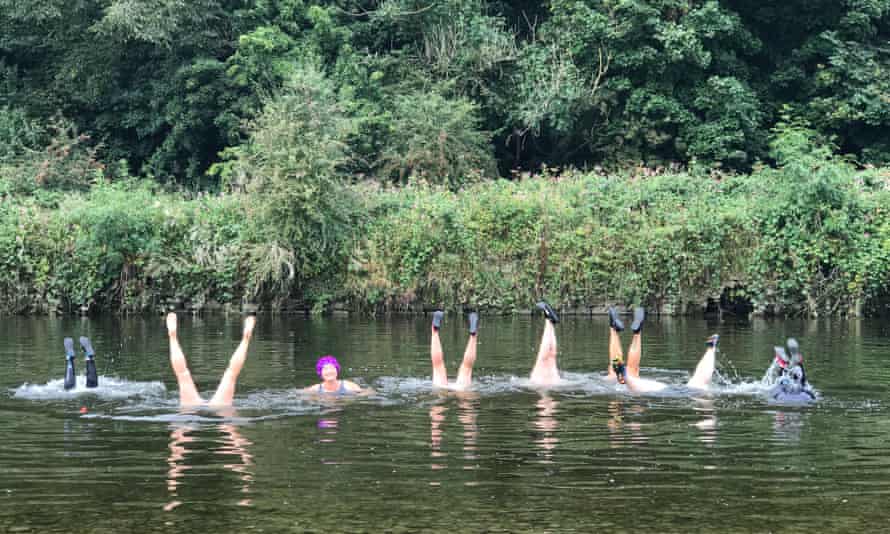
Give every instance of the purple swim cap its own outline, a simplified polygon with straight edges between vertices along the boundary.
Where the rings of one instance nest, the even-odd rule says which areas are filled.
[[[322,377],[322,371],[324,366],[329,364],[334,366],[337,369],[338,377],[341,369],[340,365],[335,357],[331,355],[326,355],[321,357],[317,360],[316,367],[317,376]]]

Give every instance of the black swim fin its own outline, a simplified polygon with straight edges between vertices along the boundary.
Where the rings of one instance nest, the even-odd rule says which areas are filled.
[[[88,337],[80,337],[80,343],[86,355],[86,388],[93,388],[98,387],[98,377],[95,362],[95,352]]]
[[[643,307],[638,307],[634,309],[633,322],[631,328],[633,333],[636,334],[640,333],[642,327],[645,320],[645,311]]]
[[[76,377],[74,361],[75,355],[74,347],[72,338],[65,338],[63,343],[65,348],[66,358],[66,368],[64,382],[64,389],[67,390],[73,389],[76,385]]]
[[[560,322],[558,316],[551,306],[545,301],[541,301],[536,304],[536,308],[540,309],[543,313],[546,319],[553,324]]]
[[[622,332],[625,327],[623,323],[619,317],[617,310],[613,307],[609,307],[608,311],[608,315],[611,328],[618,332]]]

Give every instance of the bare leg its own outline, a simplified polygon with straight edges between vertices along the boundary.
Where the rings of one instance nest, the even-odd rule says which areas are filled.
[[[641,333],[634,333],[631,343],[628,349],[627,366],[627,374],[635,378],[639,378],[639,374],[641,355]]]
[[[438,329],[434,327],[431,333],[430,355],[433,371],[433,387],[447,388],[448,384],[447,377],[447,373],[444,361],[444,355],[441,344]]]
[[[545,386],[557,384],[560,379],[557,364],[557,345],[554,326],[551,321],[545,319],[545,327],[535,365],[531,373],[530,378],[531,382],[537,385]]]
[[[204,400],[200,397],[190,373],[185,356],[178,341],[177,331],[178,327],[176,314],[171,312],[166,317],[166,324],[168,332],[170,352],[170,362],[177,379],[180,396],[180,405],[185,406],[191,406],[203,404]]]
[[[456,387],[460,389],[466,389],[470,387],[472,380],[472,373],[474,364],[476,359],[477,349],[477,335],[470,335],[466,346],[462,362],[459,371],[456,383]]]
[[[235,391],[237,379],[241,371],[246,360],[249,344],[256,321],[256,317],[251,315],[245,318],[242,339],[232,356],[228,366],[213,397],[208,404],[215,407],[231,405]]]
[[[608,379],[611,381],[616,381],[617,377],[611,363],[616,359],[623,360],[623,354],[618,333],[615,329],[610,327],[609,352],[609,359],[607,367]]]
[[[716,351],[715,347],[709,347],[697,365],[693,375],[687,383],[687,386],[691,388],[706,389],[711,381],[715,369]]]

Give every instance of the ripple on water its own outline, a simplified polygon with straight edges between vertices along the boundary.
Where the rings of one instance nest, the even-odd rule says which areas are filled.
[[[87,388],[85,376],[77,376],[75,387],[69,390],[64,389],[64,379],[51,380],[45,384],[32,384],[26,383],[12,390],[11,393],[14,398],[39,401],[48,400],[65,400],[87,395],[92,395],[106,400],[124,399],[135,397],[153,397],[164,396],[167,390],[164,384],[158,381],[132,381],[115,377],[103,376],[98,376],[98,388]]]

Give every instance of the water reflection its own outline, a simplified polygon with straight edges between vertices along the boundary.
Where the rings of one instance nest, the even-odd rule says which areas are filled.
[[[445,433],[446,416],[449,408],[446,403],[453,399],[457,399],[457,417],[462,429],[461,437],[462,459],[466,461],[463,466],[463,470],[474,470],[479,468],[477,462],[479,458],[477,445],[479,436],[478,423],[478,403],[480,398],[477,392],[451,392],[448,396],[444,396],[435,404],[431,406],[429,411],[430,423],[430,456],[432,460],[430,466],[431,470],[436,471],[447,469],[446,459],[448,454],[443,448]]]
[[[555,435],[558,430],[559,424],[555,416],[559,403],[547,394],[542,392],[541,398],[536,403],[537,412],[534,424],[535,429],[539,431],[539,435],[534,441],[541,451],[541,463],[552,463],[553,452],[560,440]]]
[[[316,425],[321,435],[318,440],[319,443],[331,443],[336,442],[336,438],[339,428],[339,413],[343,410],[339,409],[336,409],[325,412],[321,418],[319,418]]]
[[[607,410],[609,417],[607,424],[609,435],[610,447],[617,448],[624,446],[628,440],[633,445],[641,445],[648,442],[648,438],[643,431],[643,425],[636,421],[630,419],[631,416],[638,417],[642,415],[645,410],[643,406],[635,402],[626,409],[623,401],[619,399],[609,401]],[[630,435],[629,440],[626,436],[626,431],[630,431]]]
[[[463,459],[472,462],[477,461],[479,457],[477,449],[478,431],[477,420],[479,395],[471,392],[462,392],[458,394],[458,417],[463,429],[463,442],[462,447],[463,455]],[[475,463],[464,464],[464,469],[470,470],[479,468]]]
[[[239,492],[246,495],[235,503],[239,506],[252,506],[252,500],[249,496],[253,479],[252,469],[254,465],[253,457],[247,448],[254,444],[242,436],[237,427],[231,424],[225,423],[215,427],[222,435],[219,446],[209,449],[214,454],[225,456],[223,468],[235,474],[240,483]],[[171,430],[167,462],[168,466],[166,485],[169,501],[162,507],[166,511],[171,511],[183,504],[179,497],[179,489],[188,473],[194,467],[188,463],[188,455],[193,452],[200,452],[189,447],[199,439],[191,434],[202,429],[197,425],[174,425]]]
[[[694,403],[692,407],[695,412],[702,418],[691,425],[702,431],[698,438],[705,445],[711,447],[716,444],[717,436],[717,417],[713,399],[701,398],[693,398]]]
[[[799,442],[805,423],[804,413],[796,411],[776,411],[773,415],[773,426],[774,436],[777,440],[787,442]]]

